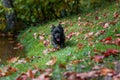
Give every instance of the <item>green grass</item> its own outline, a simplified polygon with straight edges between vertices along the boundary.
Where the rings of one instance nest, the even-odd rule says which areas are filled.
[[[63,73],[67,71],[84,72],[91,70],[91,69],[94,65],[98,65],[99,63],[96,63],[93,61],[88,56],[89,51],[93,57],[94,55],[94,48],[98,49],[96,50],[104,51],[108,49],[116,49],[120,50],[120,46],[112,45],[102,45],[104,44],[98,41],[109,36],[115,38],[114,35],[115,34],[119,33],[120,29],[120,18],[117,24],[109,28],[103,29],[100,25],[96,25],[100,22],[108,22],[114,20],[113,18],[113,14],[115,11],[119,11],[119,7],[115,4],[109,5],[111,6],[101,8],[97,10],[100,13],[96,14],[95,15],[95,11],[91,11],[92,16],[86,16],[86,14],[80,14],[80,15],[82,19],[85,18],[90,21],[94,23],[93,25],[89,26],[82,26],[84,25],[78,26],[77,24],[78,20],[78,16],[77,15],[54,21],[51,21],[45,24],[40,25],[35,27],[34,26],[27,29],[21,32],[19,36],[19,41],[25,46],[26,54],[25,52],[26,57],[31,57],[33,56],[37,58],[33,58],[32,61],[28,62],[24,64],[17,64],[16,66],[16,63],[12,64],[8,64],[17,68],[18,68],[18,72],[15,73],[9,76],[1,78],[0,80],[13,80],[18,75],[22,72],[26,72],[29,69],[33,69],[34,67],[34,65],[36,65],[41,69],[52,68],[53,70],[53,74],[52,76],[53,80],[61,80],[64,78]],[[67,39],[66,42],[66,47],[57,51],[49,53],[46,55],[43,54],[43,50],[44,50],[49,47],[47,47],[45,47],[42,42],[39,41],[39,39],[34,40],[33,34],[36,33],[45,34],[45,39],[52,40],[49,38],[50,32],[50,25],[53,24],[57,25],[59,22],[60,21],[68,20],[68,22],[72,22],[73,24],[73,26],[68,25],[70,24],[63,25],[64,29],[68,27],[68,31],[64,33],[67,35],[70,32],[79,32],[81,27],[83,30],[83,32],[77,36],[73,36],[71,39]],[[92,46],[88,45],[89,39],[83,40],[86,33],[87,34],[89,32],[93,32],[95,33],[99,31],[100,30],[104,30],[106,31],[104,35],[100,35],[92,39],[93,45],[95,46]],[[115,57],[111,56],[107,58],[104,59],[105,62],[100,64],[102,64],[109,68],[113,68],[112,62],[120,58],[120,54],[118,57]],[[57,59],[57,61],[55,65],[51,66],[47,66],[46,64],[52,57],[56,57]],[[70,65],[70,62],[74,60],[83,60],[84,58],[84,61],[77,64]],[[77,45],[80,43],[81,43],[85,46],[79,50]],[[62,64],[68,67],[67,69],[63,68],[60,68],[60,64]],[[95,20],[95,16],[98,16],[102,18],[99,20]],[[103,15],[104,13],[108,13],[108,14],[107,18],[104,18]],[[79,68],[84,65],[86,67],[83,69]],[[115,29],[117,29],[116,33],[112,31]],[[50,46],[51,49],[53,47],[51,46]],[[1,68],[3,67],[5,66],[1,66]],[[98,42],[98,43],[96,42],[97,40]],[[67,55],[71,54],[70,55],[70,56]],[[84,22],[86,21],[85,19]],[[91,27],[94,26],[93,28]],[[110,63],[111,61],[111,65]]]

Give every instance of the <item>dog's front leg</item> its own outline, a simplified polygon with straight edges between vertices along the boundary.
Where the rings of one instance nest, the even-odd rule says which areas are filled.
[[[53,44],[54,48],[57,48],[58,46],[53,40],[52,42],[52,46]]]
[[[60,48],[64,48],[65,46],[64,42],[63,44],[62,42],[60,45]]]

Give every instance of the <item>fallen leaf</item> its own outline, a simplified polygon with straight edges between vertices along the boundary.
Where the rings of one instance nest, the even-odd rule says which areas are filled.
[[[102,55],[96,55],[90,58],[96,62],[103,62],[103,60],[104,56]]]
[[[39,35],[39,40],[42,41],[45,39],[43,35],[41,35],[40,37]]]
[[[112,41],[112,37],[109,37],[105,38],[99,41],[104,43],[107,44],[112,44],[111,41]]]
[[[120,46],[120,38],[116,38],[112,43],[117,45]]]
[[[85,35],[84,40],[87,38],[91,37],[94,33],[95,32],[90,32],[86,34]]]
[[[94,65],[96,66],[92,67],[92,70],[98,70],[102,68],[102,66]]]
[[[50,75],[48,73],[44,73],[40,75],[36,78],[32,79],[33,80],[50,80]]]
[[[12,63],[16,63],[14,62],[18,61],[19,57],[14,57],[10,58],[7,62]]]
[[[79,73],[75,75],[79,78],[81,79],[79,80],[84,80],[97,77],[98,75],[97,76],[97,71],[88,71],[90,72]]]
[[[109,24],[114,25],[118,22],[116,21],[113,21],[109,22]]]
[[[120,37],[120,34],[115,34],[116,37]]]
[[[119,16],[118,12],[114,12],[113,15],[114,18],[118,18]]]
[[[78,17],[78,21],[82,20],[81,19],[81,17]]]
[[[56,63],[57,59],[56,57],[53,57],[51,60],[46,63],[47,64],[45,65],[52,66]]]
[[[2,77],[8,76],[18,71],[17,70],[17,69],[13,67],[9,66],[7,66],[3,68],[0,72],[1,72],[0,75]]]
[[[101,19],[101,17],[95,16],[95,20],[97,20]]]
[[[84,45],[80,43],[77,45],[79,49],[83,48]]]
[[[96,31],[95,36],[98,36],[105,33],[105,30],[101,30],[97,32]]]
[[[36,73],[40,71],[38,69],[34,69],[34,70],[29,69],[26,74],[27,74],[27,76],[33,79],[34,78],[35,78]]]
[[[106,76],[110,74],[111,74],[111,76],[115,74],[115,71],[111,69],[106,68],[102,68],[99,70],[99,74],[102,76]]]
[[[43,42],[44,46],[49,46],[50,45],[50,41],[48,40],[44,40]]]
[[[22,73],[22,74],[18,76],[15,80],[28,80],[28,75],[24,73]]]
[[[33,34],[35,40],[36,39],[37,39],[38,34],[36,33]]]
[[[45,55],[51,52],[53,52],[59,50],[59,48],[45,48],[47,49],[43,50],[43,54]]]
[[[113,76],[112,80],[120,80],[120,73],[118,74],[114,76]]]
[[[109,49],[102,53],[102,55],[103,53],[105,57],[109,57],[111,55],[117,55],[119,52],[119,50],[113,49]]]
[[[98,76],[97,71],[91,71],[82,73],[70,72],[65,72],[64,74],[67,78],[67,80],[89,80],[91,78],[97,77]]]
[[[105,23],[103,27],[104,28],[109,28],[110,27],[109,23]]]
[[[52,74],[52,69],[48,69],[42,70],[38,69],[30,70],[32,69],[28,70],[26,73],[22,73],[15,79],[18,80],[50,80],[51,72]],[[37,74],[39,71],[39,75]]]
[[[73,36],[75,35],[76,36],[80,35],[79,34],[79,32],[71,32],[65,37],[68,39],[69,39]]]
[[[78,64],[82,61],[80,60],[74,60],[69,63],[71,64]]]
[[[64,64],[59,64],[59,67],[62,68],[66,69],[66,65]]]

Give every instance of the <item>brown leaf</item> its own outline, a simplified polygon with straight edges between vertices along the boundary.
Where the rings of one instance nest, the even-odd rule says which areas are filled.
[[[73,36],[75,35],[78,36],[79,34],[79,32],[71,32],[65,37],[68,39],[69,39]]]
[[[15,80],[28,80],[28,75],[24,73],[22,73],[22,74],[18,76]]]
[[[88,71],[90,72],[78,73],[76,76],[79,78],[85,80],[89,78],[89,79],[95,77],[99,76],[97,75],[97,71]]]
[[[98,76],[97,71],[91,71],[82,73],[70,72],[65,72],[64,74],[67,78],[67,80],[89,80],[90,78],[97,77]]]
[[[35,73],[34,75],[32,72],[32,70],[28,70],[28,74],[30,78],[34,78]]]
[[[99,70],[99,74],[102,76],[106,76],[110,74],[111,74],[111,76],[115,74],[115,71],[111,69],[106,68],[102,68]]]
[[[118,18],[119,16],[118,12],[114,12],[113,16],[114,18]]]
[[[96,66],[92,67],[92,70],[98,70],[102,68],[102,66],[94,65]]]
[[[43,50],[43,54],[45,55],[51,52],[53,52],[59,50],[59,48],[45,48],[47,49]]]
[[[101,19],[101,17],[95,16],[95,20],[97,20]]]
[[[91,37],[92,35],[93,37],[94,32],[90,32],[86,34],[85,35],[84,40],[87,38]]]
[[[69,63],[73,64],[78,64],[82,61],[80,60],[74,60]]]
[[[79,49],[83,48],[84,45],[80,43],[77,45]]]
[[[49,46],[50,45],[50,41],[48,40],[44,40],[43,42],[44,46]]]
[[[47,64],[45,65],[52,66],[56,63],[57,59],[56,57],[53,57],[51,60],[46,63]]]
[[[96,55],[90,58],[96,62],[103,62],[103,60],[104,56],[100,55]]]
[[[50,80],[50,76],[52,75],[51,72],[52,74],[52,69],[45,69],[45,72],[44,72],[36,78],[32,79],[33,80]]]
[[[38,69],[34,69],[34,70],[29,69],[27,73],[26,73],[28,77],[33,78],[31,79],[35,78],[36,73],[40,71]]]
[[[41,35],[40,37],[39,35],[39,40],[41,41],[45,41],[43,40],[45,39],[43,35]]]
[[[50,80],[50,77],[48,73],[44,73],[40,75],[36,78],[32,79],[33,80]]]
[[[109,22],[109,24],[114,25],[117,23],[117,20]]]
[[[16,68],[12,67],[8,66],[10,67],[4,67],[6,68],[2,70],[4,70],[2,73],[2,77],[8,76],[11,75],[11,74],[16,72],[18,70]]]
[[[76,73],[74,72],[65,72],[64,74],[67,78],[67,80],[76,80]]]
[[[113,43],[112,41],[112,43],[120,46],[120,38],[116,38],[114,41]]]
[[[64,64],[59,64],[59,67],[62,68],[66,68],[66,65]]]
[[[8,62],[11,63],[16,63],[14,62],[18,61],[19,57],[13,57],[9,59]]]
[[[112,80],[120,80],[120,73],[118,74],[114,76],[113,76]]]
[[[17,61],[17,64],[22,64],[28,62],[24,59],[21,59]]]
[[[105,23],[103,27],[104,28],[109,28],[110,27],[109,23]]]
[[[115,34],[116,37],[120,37],[120,34]]]

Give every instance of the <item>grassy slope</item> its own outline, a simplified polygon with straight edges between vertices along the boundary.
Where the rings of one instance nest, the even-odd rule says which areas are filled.
[[[78,16],[74,16],[60,20],[52,21],[46,24],[38,26],[39,27],[31,27],[22,32],[21,33],[19,37],[20,41],[23,43],[26,48],[26,57],[36,56],[35,57],[31,62],[28,62],[24,64],[9,64],[18,68],[18,72],[12,75],[1,79],[8,80],[12,80],[19,74],[28,70],[33,68],[33,65],[37,65],[40,69],[51,68],[53,68],[54,69],[53,78],[56,79],[62,80],[63,77],[61,77],[64,71],[71,71],[82,72],[90,70],[94,65],[98,65],[98,63],[96,63],[90,59],[87,53],[91,52],[91,55],[94,55],[94,53],[93,49],[96,48],[97,50],[104,51],[111,48],[120,50],[120,47],[115,45],[104,45],[101,43],[100,42],[96,43],[95,41],[98,41],[104,38],[111,36],[114,38],[114,34],[118,33],[118,32],[114,32],[112,31],[116,28],[119,32],[120,31],[120,22],[119,22],[115,25],[110,27],[110,28],[105,29],[97,24],[100,22],[108,22],[113,20],[113,14],[114,12],[119,10],[118,6],[117,6],[114,4],[104,8],[98,10],[99,14],[95,14],[95,12],[91,12],[92,14],[92,16],[86,16],[86,14],[82,14],[80,15],[82,19],[85,18],[86,18],[94,23],[92,26],[82,26],[82,25],[79,27],[77,23],[78,21]],[[35,32],[40,33],[45,33],[45,38],[50,40],[51,39],[47,37],[50,35],[50,25],[53,24],[57,25],[59,21],[65,21],[67,20],[73,23],[73,24],[71,27],[68,23],[65,27],[65,25],[62,26],[66,29],[67,27],[68,29],[69,30],[65,32],[66,36],[69,32],[80,32],[80,27],[81,29],[82,27],[83,32],[77,36],[73,36],[70,40],[68,39],[67,38],[66,45],[67,45],[65,48],[55,52],[52,52],[46,55],[43,54],[43,50],[47,49],[46,48],[39,40],[40,39],[35,40],[33,36],[33,35]],[[99,30],[106,30],[106,33],[103,35],[101,35],[92,39],[93,45],[95,46],[90,46],[88,45],[89,40],[83,40],[86,33],[91,32],[97,33]],[[108,58],[104,58],[105,62],[101,64],[103,64],[108,67],[111,68],[113,68],[113,66],[111,62],[119,58],[120,56],[119,56],[115,58],[111,56]],[[57,61],[55,65],[53,66],[46,66],[46,64],[52,57],[56,57],[57,59]],[[86,60],[82,62],[78,64],[69,65],[72,60],[82,60],[84,59]],[[67,69],[61,68],[58,66],[61,64],[68,66],[68,68]],[[79,50],[77,45],[80,43],[81,43],[85,46]],[[109,14],[106,19],[103,16],[104,13],[108,13]],[[95,16],[98,16],[102,18],[99,20],[95,20]],[[79,68],[82,66],[86,66],[85,67],[84,69]],[[71,54],[70,55],[70,56],[67,55]],[[40,58],[37,57],[39,56]],[[51,45],[50,47],[52,47]],[[84,21],[85,23],[85,20]]]

